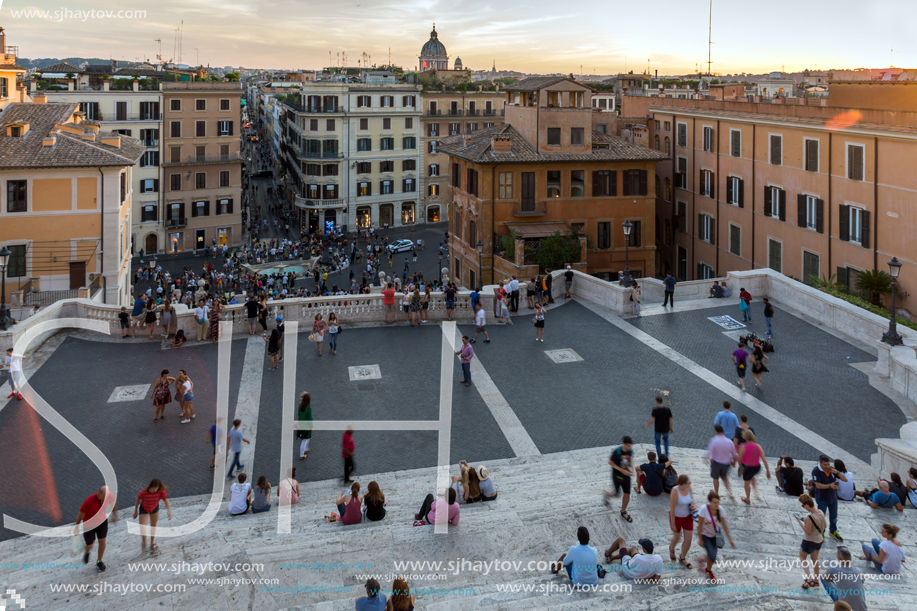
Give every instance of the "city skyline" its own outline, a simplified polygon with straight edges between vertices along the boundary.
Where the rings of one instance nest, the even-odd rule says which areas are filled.
[[[678,3],[668,0],[654,5],[654,15],[635,5],[613,9],[589,0],[568,13],[543,0],[526,3],[523,17],[518,4],[496,5],[488,0],[465,2],[459,9],[434,0],[412,0],[397,5],[386,0],[365,0],[314,8],[291,0],[277,0],[251,5],[236,3],[221,5],[209,0],[128,5],[110,0],[64,7],[48,2],[20,4],[18,0],[6,0],[0,13],[0,23],[19,46],[21,57],[94,57],[132,61],[155,58],[161,51],[163,60],[178,60],[175,51],[176,30],[184,20],[182,62],[251,68],[314,69],[337,63],[339,53],[346,52],[348,65],[355,65],[365,51],[377,66],[391,62],[409,69],[417,65],[417,56],[434,23],[452,61],[459,56],[467,68],[489,70],[495,60],[498,69],[537,73],[609,74],[647,69],[662,74],[683,74],[706,69],[709,2]],[[713,7],[712,72],[723,74],[782,70],[872,68],[917,65],[917,47],[908,37],[905,25],[917,16],[917,8],[898,0],[871,3],[864,7],[847,0],[833,3],[830,15],[817,5],[796,5],[787,0],[775,0],[764,15],[741,6]],[[77,13],[87,11],[146,11],[138,18],[102,18]],[[883,33],[861,42],[863,31]],[[594,18],[603,11],[610,13],[607,21]],[[44,18],[33,11],[48,11]]]

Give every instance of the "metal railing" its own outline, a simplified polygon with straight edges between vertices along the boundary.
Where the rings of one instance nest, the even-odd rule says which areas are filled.
[[[427,112],[428,117],[429,116],[441,116],[443,111],[439,110],[429,109]]]
[[[466,115],[471,116],[480,116],[482,110],[478,109],[470,109],[466,111]]]
[[[300,151],[300,157],[306,159],[338,159],[343,157],[343,152],[316,152]]]
[[[497,113],[496,109],[484,109],[483,113],[485,117],[486,116],[495,116]]]
[[[310,209],[321,209],[340,208],[346,205],[344,198],[332,199],[314,199],[296,196],[294,202],[298,208],[309,210]]]
[[[450,109],[448,112],[449,116],[460,116],[463,114],[463,110],[459,109]]]
[[[187,225],[187,218],[181,217],[176,219],[173,218],[169,218],[164,221],[164,226],[171,228],[183,227]]]
[[[159,141],[156,139],[143,139],[142,141],[141,139],[141,144],[146,147],[154,147],[158,146]]]
[[[176,163],[204,163],[221,162],[240,161],[242,156],[238,153],[231,153],[233,154],[219,155],[196,155],[188,156],[186,161],[178,162]],[[176,162],[172,162],[174,165]]]

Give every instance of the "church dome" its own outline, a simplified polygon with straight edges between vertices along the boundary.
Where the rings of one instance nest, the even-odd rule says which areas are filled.
[[[432,32],[430,34],[430,38],[423,46],[421,52],[421,57],[447,57],[447,52],[445,46],[438,40],[438,36],[434,24]]]

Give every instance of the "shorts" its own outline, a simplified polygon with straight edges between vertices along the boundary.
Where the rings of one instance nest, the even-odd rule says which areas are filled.
[[[250,317],[247,319],[249,325],[254,325],[256,324],[258,320],[257,317]]]
[[[623,477],[613,476],[612,479],[614,486],[616,495],[619,490],[622,490],[624,494],[630,494],[631,482],[631,477]]]
[[[447,300],[446,303],[446,309],[451,310],[453,310],[455,304],[453,300]]]
[[[572,286],[572,281],[566,281],[565,283],[565,287],[568,292]]]
[[[485,327],[484,325],[480,325],[476,327],[476,331],[479,332],[485,332]]]
[[[141,504],[139,507],[139,514],[142,515],[151,515],[158,514],[159,510],[159,506],[157,505],[155,509],[152,511],[147,511]]]
[[[534,324],[535,327],[538,328],[544,328],[544,321],[542,320],[536,320]]]
[[[683,517],[673,516],[672,520],[675,526],[675,532],[679,533],[683,531],[693,532],[694,522],[692,515],[688,514],[690,515]]]
[[[384,311],[393,313],[396,311],[395,308],[395,304],[384,304]]]
[[[759,473],[761,468],[760,465],[755,466],[751,466],[745,465],[744,472],[742,476],[744,481],[750,481]]]
[[[706,535],[702,535],[703,545],[706,551],[707,556],[711,562],[715,562],[717,557],[718,549],[715,537],[710,537]]]
[[[188,392],[182,397],[181,402],[183,402],[188,403],[192,401],[194,397],[193,392]]]
[[[737,370],[737,374],[740,379],[744,379],[746,372],[746,368],[742,367],[737,367],[736,370]]]
[[[730,464],[728,463],[725,464],[710,460],[710,469],[711,478],[715,480],[718,479],[726,479],[730,468]]]
[[[822,546],[822,543],[816,543],[805,540],[804,539],[801,543],[800,549],[807,554],[811,554],[820,550]]]
[[[126,320],[122,320],[120,323],[120,328],[123,329],[128,329],[130,325],[128,321]]]
[[[132,320],[135,324],[139,324],[144,322],[145,321],[145,317],[142,313],[141,315],[131,316]]]
[[[84,531],[83,534],[84,541],[87,546],[92,545],[96,539],[102,540],[106,539],[108,530],[108,521],[107,519],[93,529]]]
[[[429,302],[424,302],[421,306],[423,310],[427,310],[429,306]]]
[[[411,306],[409,305],[403,305],[403,309],[404,313],[406,313],[410,312],[411,308]]]

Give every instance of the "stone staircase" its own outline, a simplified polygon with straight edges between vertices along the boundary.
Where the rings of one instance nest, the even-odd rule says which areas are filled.
[[[431,468],[355,477],[364,487],[374,478],[387,496],[387,518],[382,522],[345,527],[325,521],[341,488],[337,481],[302,483],[300,502],[292,511],[292,535],[277,535],[277,512],[230,517],[223,506],[218,516],[201,533],[160,541],[160,551],[141,553],[138,536],[128,534],[123,520],[110,529],[105,559],[109,570],[100,574],[92,566],[51,570],[18,570],[0,567],[0,587],[15,589],[32,609],[232,609],[342,611],[353,609],[353,598],[364,593],[362,585],[367,575],[375,574],[384,588],[391,588],[392,573],[407,575],[410,588],[439,590],[417,600],[416,609],[446,610],[483,609],[496,611],[583,610],[618,608],[700,610],[748,608],[767,611],[830,608],[822,590],[804,596],[799,589],[802,579],[799,568],[787,568],[797,556],[801,532],[790,515],[799,508],[796,500],[776,493],[771,480],[759,479],[762,498],[750,507],[724,499],[724,509],[739,549],[721,549],[720,561],[761,562],[756,568],[719,567],[717,591],[697,591],[683,581],[702,577],[668,562],[668,498],[633,495],[628,509],[635,522],[627,524],[618,513],[620,499],[608,510],[600,500],[609,480],[608,447],[490,462],[488,466],[501,497],[495,502],[462,507],[460,525],[445,535],[435,535],[431,526],[412,527],[413,515],[434,484],[435,470]],[[661,585],[636,585],[612,571],[599,584],[618,591],[588,593],[558,589],[570,584],[564,574],[553,576],[546,570],[525,570],[528,561],[553,561],[574,543],[579,525],[587,526],[600,553],[619,535],[631,545],[644,536],[651,539],[669,567]],[[842,503],[838,525],[855,557],[861,543],[875,537],[882,522],[898,524],[909,561],[899,580],[872,582],[889,593],[867,595],[869,609],[917,609],[917,590],[908,567],[915,556],[914,528],[917,511],[874,510],[860,503]],[[0,543],[2,562],[70,563],[68,541],[23,537]],[[455,561],[464,559],[470,562],[521,561],[523,570],[457,571],[394,568],[395,560]],[[705,498],[711,482],[699,451],[673,449],[677,470],[691,476],[696,499]],[[162,510],[162,525],[172,526],[189,522],[200,515],[205,499],[193,497],[174,500],[171,524]],[[81,584],[97,588],[151,587],[153,591],[90,593],[52,593],[51,584]],[[181,562],[231,564],[198,574],[172,567]],[[129,562],[165,563],[165,570],[131,570]],[[828,540],[821,557],[833,559],[836,543]],[[879,575],[863,561],[854,562],[865,574]],[[644,457],[650,446],[636,445],[634,457]],[[695,541],[688,556],[693,559],[701,550]],[[327,563],[319,571],[302,563]],[[224,583],[192,583],[222,578]],[[808,473],[814,464],[799,465]],[[741,481],[731,480],[737,492]],[[229,580],[256,580],[245,584]]]

